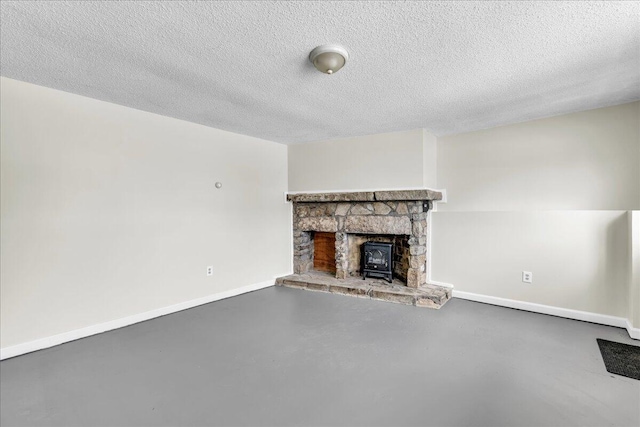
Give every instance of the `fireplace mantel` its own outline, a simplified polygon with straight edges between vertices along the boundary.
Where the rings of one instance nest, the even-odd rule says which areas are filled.
[[[442,193],[438,191],[427,189],[420,189],[416,190],[401,190],[379,191],[345,192],[302,193],[293,193],[287,194],[287,200],[296,203],[312,203],[335,202],[363,202],[386,201],[438,201],[442,200]]]

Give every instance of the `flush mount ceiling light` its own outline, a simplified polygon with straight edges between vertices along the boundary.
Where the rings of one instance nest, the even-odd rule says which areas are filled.
[[[348,58],[348,52],[343,47],[336,45],[322,45],[315,48],[310,52],[309,59],[319,71],[328,74],[333,74],[340,70],[345,64]]]

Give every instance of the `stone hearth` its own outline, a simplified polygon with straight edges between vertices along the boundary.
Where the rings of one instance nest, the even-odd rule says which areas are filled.
[[[332,293],[403,304],[438,309],[451,298],[451,289],[434,285],[425,285],[418,288],[410,288],[396,278],[391,285],[384,280],[368,278],[364,280],[359,277],[350,277],[346,279],[338,279],[328,273],[312,271],[304,274],[294,274],[276,279],[276,285],[280,286]]]
[[[287,199],[293,203],[294,274],[276,280],[279,285],[344,294],[434,308],[438,308],[450,298],[450,289],[426,284],[427,240],[427,226],[428,212],[433,202],[443,198],[440,192],[425,189],[419,190],[379,191],[344,193],[315,193],[287,195]],[[390,285],[378,279],[363,280],[359,273],[360,267],[359,244],[367,240],[394,243],[394,282]],[[316,232],[335,233],[335,277],[314,271],[314,236]]]

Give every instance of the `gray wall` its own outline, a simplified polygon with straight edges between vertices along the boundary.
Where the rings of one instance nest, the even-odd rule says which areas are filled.
[[[282,199],[287,187],[287,147],[281,145],[4,78],[1,79],[1,134],[1,340],[2,348],[273,279],[291,268],[290,208]],[[207,265],[214,265],[214,275],[206,277]],[[224,183],[221,190],[214,189],[216,180]]]

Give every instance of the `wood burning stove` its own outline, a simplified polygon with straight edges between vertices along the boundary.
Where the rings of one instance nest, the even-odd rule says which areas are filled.
[[[391,243],[365,242],[363,246],[363,256],[362,260],[363,280],[368,276],[385,278],[390,283],[392,283],[392,260],[393,246]]]

